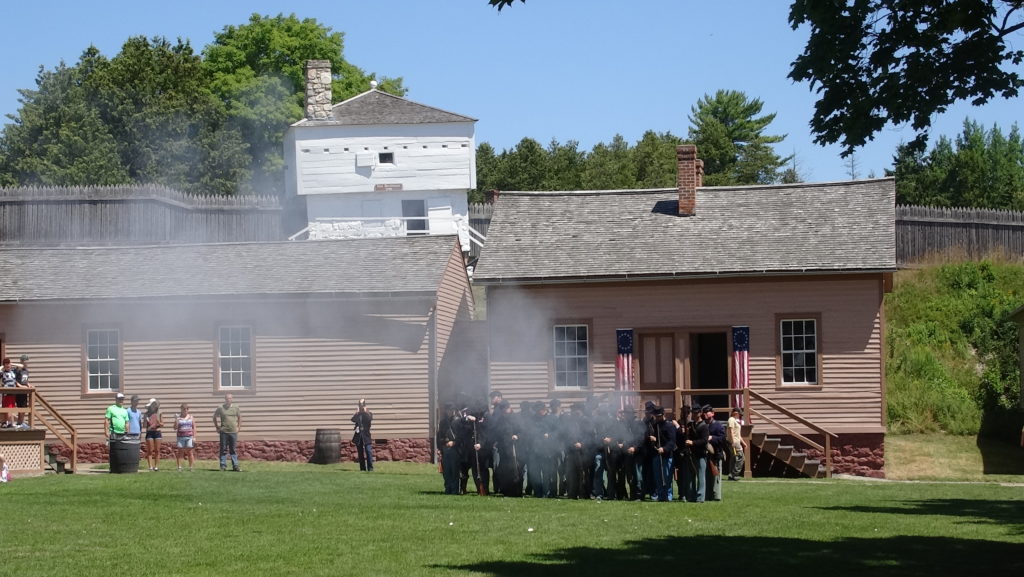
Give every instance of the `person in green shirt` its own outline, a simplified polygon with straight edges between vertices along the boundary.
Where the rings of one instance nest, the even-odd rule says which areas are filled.
[[[104,434],[106,439],[119,438],[126,433],[128,420],[128,413],[127,409],[123,407],[125,397],[123,393],[117,392],[114,404],[107,408],[105,415],[105,423]]]
[[[233,397],[231,393],[227,393],[223,404],[216,409],[213,418],[214,425],[219,434],[220,448],[219,452],[220,470],[226,470],[226,456],[230,454],[233,471],[240,471],[237,454],[237,437],[241,423],[240,407],[233,404]]]

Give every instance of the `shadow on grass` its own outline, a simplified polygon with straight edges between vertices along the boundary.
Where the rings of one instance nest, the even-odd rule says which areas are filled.
[[[977,523],[1001,525],[1005,526],[1011,535],[1024,535],[1024,501],[964,499],[931,499],[918,501],[906,501],[902,506],[849,506],[821,507],[824,510],[906,515],[950,516],[962,518],[962,523]]]
[[[983,466],[983,475],[1024,475],[1024,449],[1014,444],[1008,443],[1001,439],[978,436],[977,445],[981,453]]]
[[[823,542],[790,538],[719,536],[688,536],[629,542],[621,549],[576,547],[517,561],[497,560],[459,565],[433,565],[438,568],[476,572],[497,577],[556,577],[608,575],[630,575],[639,571],[665,573],[687,566],[715,572],[725,568],[738,574],[751,573],[759,576],[812,577],[830,576],[915,577],[936,577],[942,575],[976,575],[994,571],[1007,575],[1024,574],[1024,545],[1019,544],[940,537],[905,536],[884,538],[851,538],[829,542]]]

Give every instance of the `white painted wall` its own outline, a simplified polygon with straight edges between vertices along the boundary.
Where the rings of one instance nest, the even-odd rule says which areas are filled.
[[[403,191],[442,191],[461,190],[465,192],[476,186],[475,147],[473,122],[460,123],[368,126],[305,126],[301,124],[291,127],[285,139],[285,159],[288,164],[286,180],[291,188],[288,193],[311,197],[321,195],[373,193],[375,186],[401,187]],[[393,153],[394,164],[378,163],[379,153]]]

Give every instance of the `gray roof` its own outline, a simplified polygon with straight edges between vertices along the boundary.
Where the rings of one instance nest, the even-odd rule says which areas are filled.
[[[0,249],[0,301],[23,301],[202,296],[315,294],[358,297],[406,294],[427,296],[436,292],[446,265],[458,238],[453,235],[370,239],[207,244],[144,247]]]
[[[421,104],[374,89],[334,105],[332,109],[332,119],[319,121],[305,119],[295,123],[296,126],[309,125],[365,125],[475,122],[476,119]]]
[[[697,189],[696,216],[685,217],[677,215],[678,195],[675,189],[623,191],[527,192],[500,192],[473,281],[483,284],[527,282],[590,281],[833,272],[886,271],[896,270],[895,233],[895,187],[892,178],[848,182],[740,187],[708,187]]]

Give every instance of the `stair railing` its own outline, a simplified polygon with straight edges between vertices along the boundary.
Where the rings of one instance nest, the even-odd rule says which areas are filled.
[[[789,410],[764,396],[746,387],[744,391],[744,400],[748,413],[752,417],[756,416],[779,428],[813,448],[823,453],[825,460],[826,477],[832,477],[832,458],[831,443],[833,438],[838,439],[838,435]],[[754,408],[751,403],[752,398],[766,405],[823,436],[824,445],[815,442],[785,425]],[[750,463],[748,459],[745,465],[748,469],[747,474],[749,474]]]
[[[77,431],[48,401],[33,388],[29,394],[30,401],[29,405],[31,410],[29,419],[31,425],[37,419],[59,440],[71,449],[70,467],[73,472],[77,472]],[[37,405],[43,409],[55,422],[51,422],[48,417],[37,409]]]

